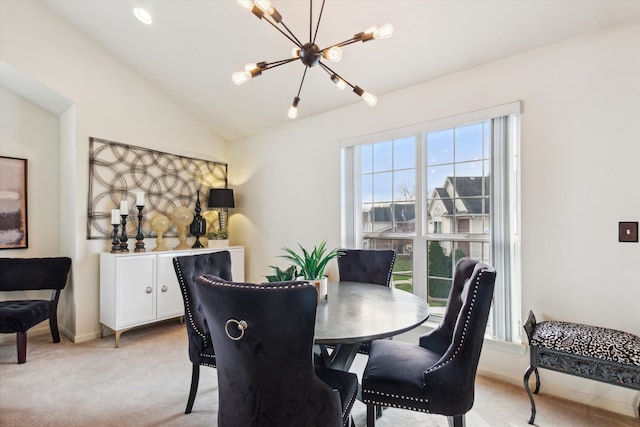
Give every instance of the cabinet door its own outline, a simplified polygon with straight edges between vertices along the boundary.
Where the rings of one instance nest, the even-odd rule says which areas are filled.
[[[158,254],[157,263],[157,289],[156,298],[157,310],[156,314],[158,319],[180,316],[184,314],[184,307],[182,295],[172,262],[173,258],[177,254]]]
[[[154,285],[156,272],[154,255],[143,256],[119,257],[116,261],[116,309],[117,327],[119,328],[147,323],[155,319]]]

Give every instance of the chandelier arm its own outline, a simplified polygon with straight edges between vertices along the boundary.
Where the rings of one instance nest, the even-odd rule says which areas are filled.
[[[263,68],[262,66],[261,70],[266,70],[278,67],[279,66],[295,61],[299,59],[298,57],[293,57],[295,58],[291,58],[283,60],[276,61],[269,63],[267,63]]]
[[[302,43],[300,43],[286,26],[283,21],[281,21],[282,25],[291,33],[291,36],[283,31],[273,22],[265,16],[265,17],[262,19],[268,23],[275,29],[287,38],[298,47],[302,47]]]
[[[326,47],[325,50],[330,48],[334,46],[341,47],[349,45],[361,41],[361,40],[355,38],[351,38],[351,39],[343,41],[343,42]]]
[[[322,16],[323,11],[325,3],[325,0],[323,0],[321,7],[320,12],[316,26],[315,33],[313,37],[312,43],[316,43],[315,42],[317,36],[320,23]],[[310,37],[311,35],[311,15],[310,17]],[[309,1],[312,2],[312,0]]]
[[[320,60],[319,64],[323,70],[329,74],[331,77],[331,75],[335,75],[343,81],[349,86],[353,89],[355,89],[355,85],[351,84],[351,83],[322,62]]]
[[[299,47],[301,47],[303,45],[295,35],[286,25],[284,22],[285,21],[282,21],[280,22],[287,31],[291,36],[292,37],[287,37],[291,40],[294,41],[294,45],[295,44]],[[284,32],[283,33],[286,37],[286,35]],[[292,38],[296,40],[295,41],[293,40],[292,39]]]
[[[309,67],[307,66],[305,66],[305,70],[304,70],[303,74],[299,88],[298,92],[297,93],[297,97],[299,98],[301,91],[306,75],[307,71]]]

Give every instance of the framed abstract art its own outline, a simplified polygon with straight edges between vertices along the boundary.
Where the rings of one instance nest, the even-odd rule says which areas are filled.
[[[27,159],[0,156],[0,249],[20,249],[28,247],[27,195]]]

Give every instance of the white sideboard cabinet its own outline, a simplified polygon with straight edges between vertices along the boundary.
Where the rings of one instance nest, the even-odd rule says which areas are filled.
[[[104,336],[104,327],[113,330],[115,335],[115,348],[119,347],[120,334],[129,329],[151,323],[184,315],[184,304],[172,261],[173,257],[208,253],[228,250],[231,256],[232,266],[232,276],[234,281],[244,281],[244,247],[231,247],[216,249],[197,249],[177,251],[126,253],[100,253],[100,312],[101,336]]]

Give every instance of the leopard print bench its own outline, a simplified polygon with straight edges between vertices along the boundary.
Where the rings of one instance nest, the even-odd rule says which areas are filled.
[[[545,321],[537,323],[534,314],[530,311],[524,329],[527,334],[530,348],[530,365],[524,373],[524,386],[531,402],[531,416],[528,424],[534,424],[536,412],[535,404],[529,386],[529,378],[532,372],[535,373],[536,383],[534,394],[539,393],[540,383],[538,368],[543,368],[637,390],[640,390],[640,337],[629,333],[611,329],[574,323],[557,321]]]

